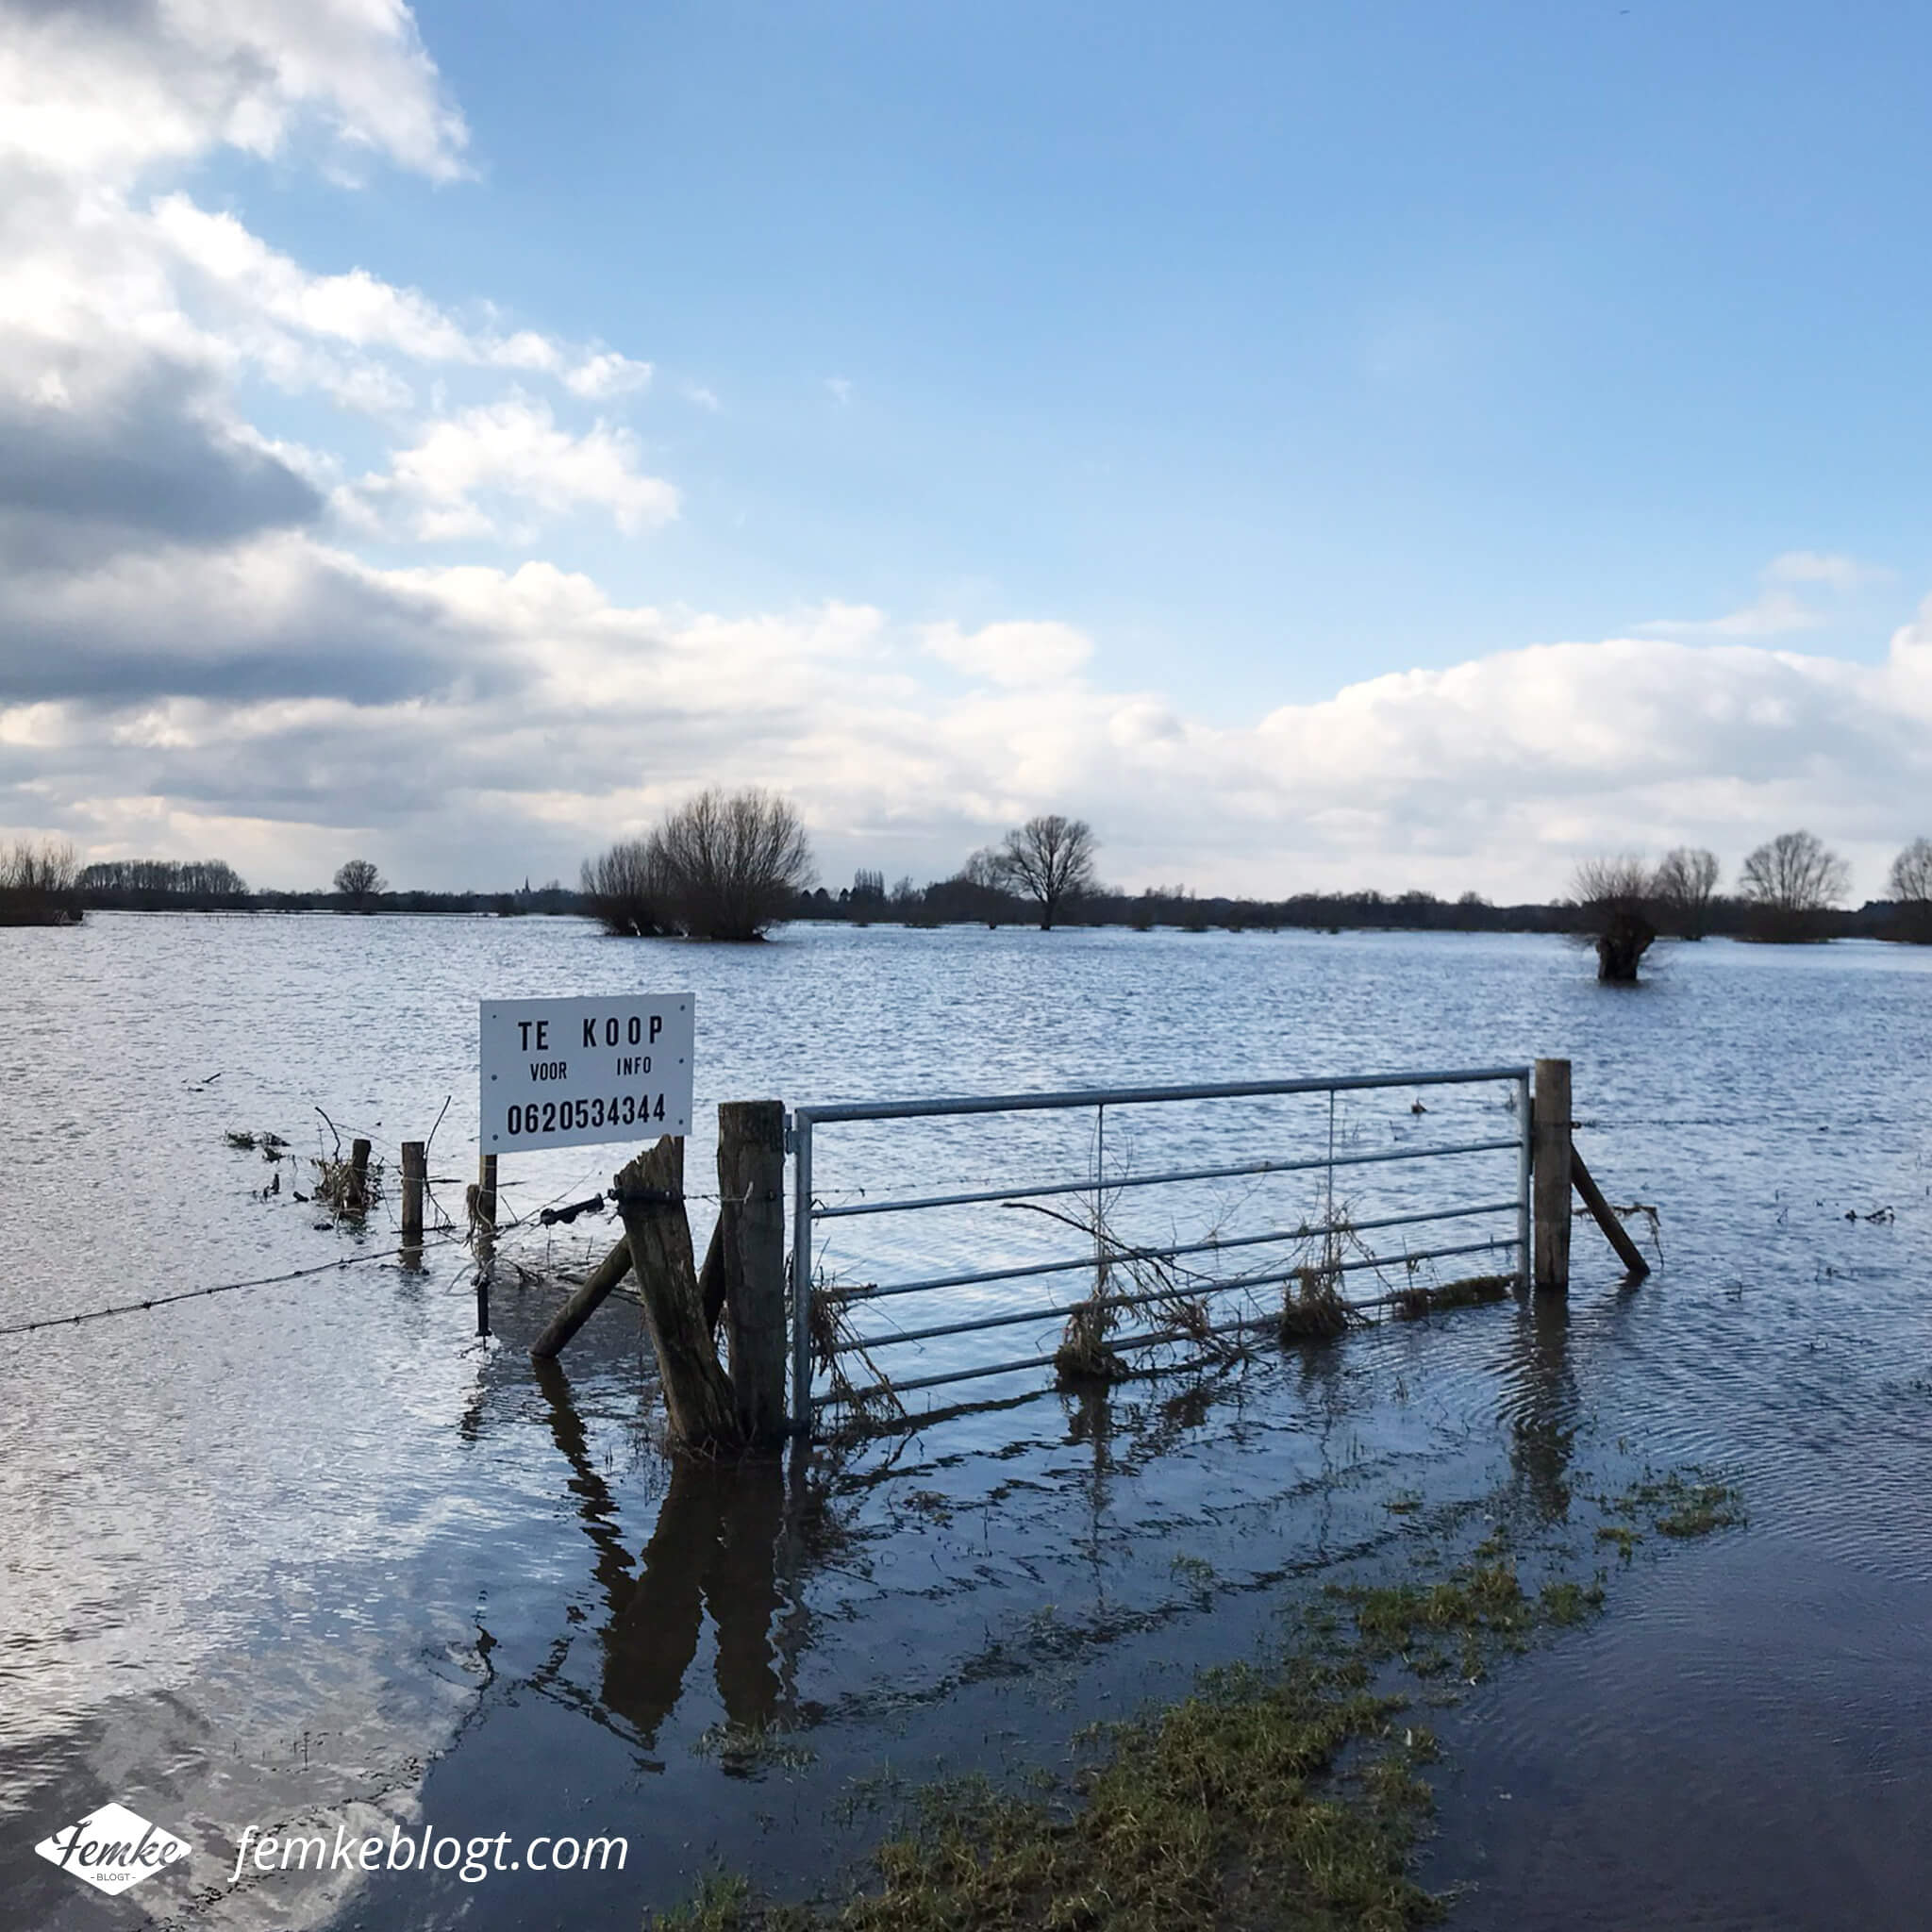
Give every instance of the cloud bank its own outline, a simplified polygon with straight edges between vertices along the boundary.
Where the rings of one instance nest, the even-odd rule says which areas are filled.
[[[638,346],[566,341],[506,322],[483,301],[462,315],[349,263],[311,270],[181,186],[182,170],[225,146],[322,169],[349,183],[387,167],[455,183],[469,170],[467,131],[405,8],[391,0],[127,0],[84,8],[7,0],[0,12],[0,828],[67,834],[92,856],[219,854],[259,883],[317,883],[353,845],[406,883],[483,885],[558,872],[704,782],[774,784],[800,800],[834,878],[855,862],[931,874],[1032,810],[1072,809],[1096,824],[1110,878],[1264,892],[1368,884],[1541,897],[1561,890],[1577,853],[1697,841],[1735,861],[1769,832],[1803,822],[1851,852],[1874,891],[1932,769],[1932,608],[1868,665],[1771,647],[1808,623],[1809,599],[1857,589],[1866,566],[1808,551],[1775,559],[1757,605],[1725,620],[1492,654],[1446,670],[1391,673],[1236,726],[1190,715],[1183,664],[1167,690],[1116,689],[1101,641],[1044,613],[968,628],[838,602],[775,612],[702,613],[625,604],[540,557],[547,533],[577,520],[641,540],[685,512],[676,481],[654,475],[626,415],[658,392]],[[246,403],[262,390],[308,399],[385,451],[377,465],[267,434]]]

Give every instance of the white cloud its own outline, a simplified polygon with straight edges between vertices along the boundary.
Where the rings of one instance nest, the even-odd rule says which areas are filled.
[[[954,623],[929,626],[924,639],[925,649],[933,656],[968,675],[1012,688],[1062,682],[1075,675],[1088,661],[1093,652],[1091,641],[1077,629],[1060,622],[999,622],[967,634]]]
[[[418,291],[394,286],[358,268],[336,275],[314,275],[256,236],[232,213],[206,211],[182,193],[158,199],[151,213],[152,230],[169,261],[182,272],[183,296],[209,312],[228,341],[289,388],[320,385],[353,402],[359,388],[377,399],[393,395],[401,379],[370,357],[387,352],[419,363],[546,375],[581,400],[604,400],[641,390],[651,381],[652,365],[606,349],[570,346],[536,331],[467,326]],[[315,347],[348,351],[361,358],[347,364],[316,358]]]
[[[609,352],[594,352],[562,374],[563,384],[574,394],[586,400],[600,400],[647,388],[654,375],[650,364]]]
[[[326,846],[326,828],[378,825],[424,883],[572,869],[575,858],[704,782],[776,784],[797,797],[826,851],[939,871],[1034,809],[1077,810],[1101,831],[1108,874],[1130,885],[1184,875],[1200,889],[1264,891],[1369,884],[1541,898],[1560,890],[1579,852],[1699,841],[1735,862],[1772,831],[1805,823],[1855,856],[1864,890],[1916,825],[1901,813],[1932,781],[1932,605],[1874,666],[1740,644],[1707,647],[1646,639],[1547,645],[1367,680],[1243,726],[1210,725],[1159,692],[1111,690],[1074,664],[1087,641],[1064,625],[1015,623],[951,636],[1058,641],[1064,674],[1046,686],[996,682],[949,695],[918,676],[932,640],[869,608],[841,606],[753,617],[682,614],[613,603],[590,579],[542,565],[375,571],[296,533],[251,538],[222,557],[117,561],[78,578],[0,588],[0,630],[28,641],[39,678],[0,702],[0,820],[112,844],[150,821],[101,802],[143,799],[173,826],[256,824],[256,845],[227,855],[267,879],[292,877],[289,855]]]
[[[128,0],[113,5],[66,6],[7,0],[0,7],[0,160],[22,159],[42,173],[98,183],[123,183],[151,162],[188,160],[220,144],[275,157],[310,129],[325,137],[337,164],[369,154],[441,181],[461,174],[467,131],[422,45],[411,11],[398,0]]]
[[[339,500],[356,522],[365,508],[379,516],[385,504],[399,505],[413,534],[423,541],[484,538],[519,526],[513,513],[529,510],[554,518],[583,508],[607,511],[619,528],[630,534],[676,517],[679,494],[672,484],[640,472],[638,441],[626,430],[602,423],[578,435],[558,426],[547,405],[517,397],[466,410],[428,425],[413,444],[395,453],[389,475],[366,477]]]
[[[1842,594],[1891,580],[1894,574],[1882,566],[1870,564],[1841,553],[1824,553],[1801,550],[1783,553],[1769,565],[1765,575],[1775,582],[1820,584]]]
[[[1790,587],[1801,586],[1842,597],[1891,578],[1891,572],[1841,554],[1794,550],[1781,554],[1763,572],[1763,588],[1752,603],[1714,620],[1657,620],[1637,626],[1641,635],[1721,639],[1778,636],[1819,627],[1832,621],[1834,613],[1807,601]]]

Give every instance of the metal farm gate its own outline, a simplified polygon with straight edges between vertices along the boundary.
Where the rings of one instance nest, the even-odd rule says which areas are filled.
[[[1330,1078],[1134,1088],[802,1107],[793,1111],[791,1417],[803,1429],[823,1407],[1065,1365],[1073,1322],[1113,1361],[1248,1331],[1291,1332],[1294,1288],[1345,1311],[1455,1294],[1438,1264],[1482,1255],[1507,1258],[1507,1286],[1527,1282],[1530,1252],[1531,1068],[1515,1066]],[[1348,1301],[1341,1287],[1362,1275],[1382,1292]],[[873,1377],[861,1387],[845,1371],[856,1357]],[[1504,1269],[1479,1282],[1504,1292]]]

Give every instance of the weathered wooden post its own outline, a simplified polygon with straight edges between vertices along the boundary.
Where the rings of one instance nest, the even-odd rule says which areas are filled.
[[[406,1249],[420,1250],[423,1240],[424,1196],[426,1170],[425,1142],[404,1141],[401,1148],[402,1191],[401,1217],[401,1244]]]
[[[358,1137],[352,1141],[350,1177],[343,1197],[344,1212],[358,1216],[365,1213],[368,1206],[368,1174],[372,1147],[370,1140]]]
[[[1637,1281],[1647,1277],[1651,1268],[1591,1174],[1581,1156],[1573,1146],[1571,1150],[1572,1175],[1575,1190],[1624,1264],[1629,1276]]]
[[[784,1107],[779,1101],[753,1101],[720,1104],[717,1163],[721,1202],[720,1242],[731,1384],[739,1426],[749,1442],[771,1443],[787,1434],[785,1377],[787,1366],[787,1283],[785,1264]]]
[[[1569,1059],[1541,1058],[1536,1061],[1532,1146],[1534,1285],[1537,1291],[1565,1293],[1568,1290],[1571,1239],[1571,1194],[1572,1068]]]
[[[613,1178],[613,1190],[625,1232],[647,1325],[657,1356],[671,1429],[685,1446],[732,1450],[741,1443],[731,1386],[719,1363],[702,1310],[684,1198],[684,1141],[668,1135],[624,1167]]]

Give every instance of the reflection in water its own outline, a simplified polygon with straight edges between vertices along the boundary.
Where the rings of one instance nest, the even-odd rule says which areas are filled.
[[[1569,1478],[1581,1404],[1569,1348],[1570,1312],[1567,1298],[1554,1294],[1532,1294],[1520,1306],[1505,1354],[1502,1417],[1507,1428],[1508,1452],[1518,1495],[1541,1524],[1566,1519],[1571,1500]]]
[[[790,1718],[789,1672],[782,1671],[775,1640],[780,1611],[790,1594],[779,1587],[780,1546],[790,1550],[785,1467],[775,1456],[729,1462],[689,1456],[675,1457],[655,1529],[635,1564],[617,1528],[619,1505],[591,1461],[585,1426],[571,1398],[567,1379],[556,1362],[538,1362],[535,1374],[547,1402],[551,1434],[574,1471],[569,1486],[596,1555],[592,1572],[610,1612],[602,1633],[604,1658],[600,1701],[606,1710],[628,1722],[647,1747],[680,1697],[686,1673],[697,1653],[707,1611],[716,1632],[716,1681],[728,1722],[757,1731]]]

